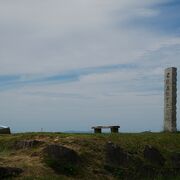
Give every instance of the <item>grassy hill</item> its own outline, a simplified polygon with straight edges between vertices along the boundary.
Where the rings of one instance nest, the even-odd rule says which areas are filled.
[[[180,133],[142,133],[130,134],[126,133],[114,134],[75,134],[53,133],[26,133],[22,134],[0,135],[0,167],[14,167],[22,169],[23,172],[12,179],[28,179],[26,180],[35,179],[76,179],[105,179],[109,180],[118,179],[180,179],[180,167],[175,167],[173,163],[172,156],[180,153]],[[61,171],[59,172],[51,166],[55,161],[47,161],[44,150],[49,144],[57,144],[72,150],[77,153],[80,160],[75,168],[70,166],[66,168],[66,172]],[[154,161],[145,157],[144,152],[146,146],[155,148],[164,159],[164,164],[158,164]],[[126,158],[117,160],[112,157],[107,157],[108,155],[106,145],[111,142],[116,148],[114,156],[118,156],[119,151]],[[23,142],[30,142],[37,139],[39,143],[29,144]],[[176,156],[175,163],[179,166],[179,160]],[[58,160],[55,165],[58,166]],[[6,179],[11,177],[7,175]]]

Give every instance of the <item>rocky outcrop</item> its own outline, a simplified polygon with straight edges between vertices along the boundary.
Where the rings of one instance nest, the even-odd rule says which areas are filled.
[[[105,169],[107,170],[114,175],[121,179],[134,179],[136,176],[136,179],[140,179],[144,177],[148,177],[153,179],[155,177],[162,174],[161,167],[165,164],[165,160],[159,150],[154,147],[148,145],[144,147],[143,156],[145,158],[141,158],[142,154],[140,153],[126,152],[123,148],[116,144],[109,142],[105,145]]]
[[[172,164],[174,168],[176,168],[180,169],[180,153],[178,152],[176,152],[172,154],[171,157]]]
[[[128,165],[128,162],[129,164],[131,160],[131,156],[119,146],[113,143],[109,142],[105,145],[105,154],[106,164],[108,164],[112,166],[124,166]]]
[[[16,141],[15,144],[15,148],[18,149],[32,148],[42,144],[45,143],[43,141],[35,140],[22,140],[20,141]]]
[[[163,166],[165,162],[165,159],[157,148],[154,147],[149,145],[146,145],[143,153],[144,154],[144,158],[150,162],[157,165]]]
[[[49,165],[52,168],[57,172],[69,175],[74,174],[75,174],[76,168],[76,167],[79,163],[80,162],[80,158],[78,154],[73,150],[69,148],[65,147],[61,145],[55,144],[51,144],[44,148],[44,160],[48,166]]]

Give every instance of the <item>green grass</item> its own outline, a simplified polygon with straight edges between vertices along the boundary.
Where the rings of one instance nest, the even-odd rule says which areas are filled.
[[[166,170],[171,169],[170,155],[174,152],[180,152],[180,133],[130,133],[108,134],[107,133],[101,134],[79,134],[57,133],[17,133],[19,134],[5,135],[0,135],[0,164],[4,166],[13,166],[19,167],[24,169],[24,173],[22,175],[19,179],[41,179],[51,179],[53,176],[53,179],[95,179],[120,179],[127,170],[127,173],[132,172],[136,177],[136,164],[131,166],[127,169],[119,168],[111,169],[111,167],[105,167],[105,156],[104,147],[106,143],[110,141],[122,147],[126,151],[136,155],[137,158],[141,159],[143,163],[147,163],[143,158],[143,150],[146,145],[150,145],[156,147],[160,151],[167,161],[162,171]],[[68,166],[63,169],[65,175],[61,174],[62,173],[57,173],[51,169],[52,161],[47,167],[47,163],[44,163],[42,150],[48,143],[58,143],[73,149],[79,154],[82,160],[82,167],[74,168]],[[21,140],[29,140],[31,139],[36,139],[41,140],[46,142],[42,145],[31,149],[22,149],[18,150],[13,147],[15,142]],[[167,178],[180,179],[180,175],[178,174],[175,176],[169,177]],[[155,178],[159,180],[166,178],[162,175],[159,175]],[[37,153],[37,156],[31,156],[33,152]],[[66,175],[70,175],[71,173],[71,177],[67,176]]]

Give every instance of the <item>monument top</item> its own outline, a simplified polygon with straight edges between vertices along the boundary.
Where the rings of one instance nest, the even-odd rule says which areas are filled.
[[[165,69],[167,70],[171,70],[172,69],[177,70],[177,68],[175,67],[169,67]]]

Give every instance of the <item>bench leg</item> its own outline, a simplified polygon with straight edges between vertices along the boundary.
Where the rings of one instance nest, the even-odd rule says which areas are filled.
[[[119,132],[118,128],[111,128],[111,133],[118,133]]]
[[[95,128],[94,131],[94,133],[101,133],[101,128]]]

